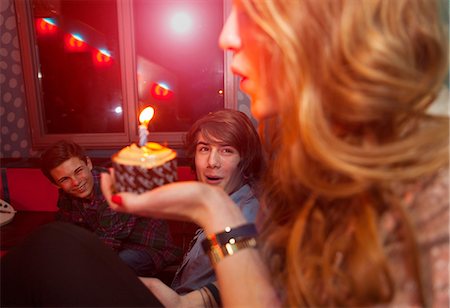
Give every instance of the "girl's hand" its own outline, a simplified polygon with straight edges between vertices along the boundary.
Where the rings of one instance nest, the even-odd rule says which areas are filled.
[[[102,191],[111,208],[116,211],[129,213],[140,216],[174,220],[191,221],[204,228],[207,234],[222,231],[227,226],[235,226],[245,223],[245,219],[242,215],[239,209],[225,192],[221,188],[199,182],[191,181],[171,183],[140,194],[125,192],[114,194],[113,189],[114,178],[112,171],[112,175],[104,173],[101,176],[101,185]]]

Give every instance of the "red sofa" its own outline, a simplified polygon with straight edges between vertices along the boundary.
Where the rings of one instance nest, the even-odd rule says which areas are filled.
[[[29,234],[38,227],[54,220],[55,213],[57,209],[56,203],[58,194],[56,186],[50,183],[38,168],[1,168],[0,186],[1,184],[0,198],[11,204],[17,212],[12,221],[0,227],[0,243],[1,255],[5,254],[8,250],[17,245]],[[198,227],[194,224],[176,221],[168,221],[171,234],[176,244],[180,246],[185,253],[195,231]],[[194,180],[196,176],[191,172],[190,167],[178,166],[178,173],[179,181]]]

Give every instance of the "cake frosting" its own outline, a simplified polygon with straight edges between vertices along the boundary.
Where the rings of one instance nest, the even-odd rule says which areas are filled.
[[[172,150],[157,143],[152,142],[148,142],[145,146],[140,147],[133,143],[119,151],[113,158],[116,163],[128,165],[139,166],[146,168],[152,168],[163,164],[175,158],[176,158],[176,152]]]

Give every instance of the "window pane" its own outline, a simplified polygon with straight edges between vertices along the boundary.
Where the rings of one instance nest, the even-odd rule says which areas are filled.
[[[39,76],[43,109],[44,126],[47,134],[107,133],[124,132],[124,120],[122,112],[122,100],[119,55],[116,1],[110,0],[63,0],[59,1],[33,0],[33,11],[39,57]]]
[[[223,1],[219,0],[133,0],[133,7],[136,56],[137,83],[139,100],[137,109],[141,110],[147,106],[152,106],[155,110],[155,115],[149,125],[150,132],[167,132],[186,131],[198,118],[207,113],[224,107],[223,91],[224,83],[224,55],[218,46],[218,39],[223,23]]]

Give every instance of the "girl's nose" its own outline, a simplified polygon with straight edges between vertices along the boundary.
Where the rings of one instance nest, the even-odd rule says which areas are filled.
[[[237,14],[235,6],[233,6],[231,12],[226,21],[222,29],[219,39],[219,46],[224,50],[236,51],[236,50],[240,49],[241,45],[241,41],[238,29],[238,23]]]

